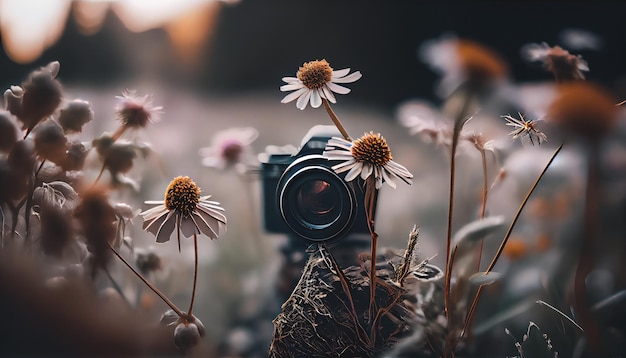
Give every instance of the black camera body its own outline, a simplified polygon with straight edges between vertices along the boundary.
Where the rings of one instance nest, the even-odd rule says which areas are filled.
[[[277,154],[267,153],[267,159],[261,162],[262,194],[265,229],[269,232],[276,233],[294,234],[310,242],[332,242],[353,234],[369,234],[364,206],[364,187],[355,180],[349,183],[344,180],[345,173],[336,174],[331,167],[339,162],[326,160],[322,155],[329,139],[334,136],[341,136],[338,130],[333,126],[318,125],[311,128],[302,140],[301,146],[296,154]]]

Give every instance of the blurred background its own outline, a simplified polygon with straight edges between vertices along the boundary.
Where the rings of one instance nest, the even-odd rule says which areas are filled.
[[[396,160],[415,175],[414,185],[382,190],[378,209],[377,226],[383,247],[404,248],[409,229],[416,223],[422,227],[420,255],[443,267],[448,173],[445,150],[419,141],[397,122],[398,108],[409,100],[425,100],[437,107],[444,101],[435,92],[440,76],[419,58],[418,50],[425,41],[447,35],[476,41],[496,51],[509,66],[510,82],[535,84],[552,81],[551,74],[521,58],[520,48],[527,43],[559,44],[584,57],[590,68],[587,78],[608,87],[618,98],[626,98],[626,41],[625,2],[545,1],[412,1],[249,0],[130,0],[108,1],[32,0],[0,0],[0,85],[5,89],[21,83],[29,72],[54,60],[61,63],[59,77],[68,99],[80,98],[91,102],[96,115],[79,136],[88,141],[104,131],[115,131],[114,99],[126,88],[154,96],[154,104],[164,106],[161,120],[136,136],[151,145],[158,157],[137,164],[129,175],[141,184],[140,192],[120,194],[117,198],[144,210],[143,200],[160,200],[169,181],[176,175],[188,175],[227,209],[228,232],[216,242],[201,241],[202,269],[197,314],[207,327],[209,351],[224,354],[255,355],[271,335],[271,317],[280,306],[264,307],[274,294],[284,236],[263,233],[260,190],[257,178],[203,167],[199,149],[210,145],[215,132],[233,127],[254,127],[260,133],[250,149],[256,154],[264,151],[267,145],[298,145],[311,125],[331,124],[324,110],[279,103],[285,94],[279,91],[284,76],[293,76],[304,62],[325,58],[334,69],[350,68],[363,74],[363,79],[348,85],[352,93],[339,97],[334,109],[354,138],[367,130],[380,131],[388,140]],[[179,255],[174,241],[154,247],[154,238],[141,230],[138,218],[130,234],[139,248],[152,248],[164,258],[164,270],[153,279],[184,306],[189,294],[193,253],[189,240]],[[461,190],[457,228],[474,214],[481,176],[478,167],[466,163],[466,189]],[[496,193],[488,208],[510,219],[532,178]],[[541,287],[541,272],[523,272],[508,293],[507,302],[500,307],[504,311]],[[580,198],[580,158],[563,159],[569,181],[562,185],[573,198],[560,204],[573,209]],[[554,212],[557,202],[547,186],[546,200],[534,202],[527,220],[547,220],[545,212]],[[116,271],[123,279],[130,295],[137,294],[137,282],[121,266]],[[149,293],[141,302],[158,316],[166,308]],[[518,237],[530,247],[544,231],[529,228]],[[527,316],[522,321],[504,326],[517,329],[520,337],[528,322]],[[519,172],[538,173],[540,169],[527,160]],[[611,276],[611,291],[623,286],[622,278]],[[503,351],[515,354],[513,344],[503,343]],[[261,328],[248,329],[264,313]],[[511,258],[503,260],[504,270],[515,262]],[[536,253],[527,248],[523,255],[532,256]],[[623,180],[615,185],[623,192]],[[553,236],[550,247],[558,246]],[[563,339],[563,347],[573,342]]]

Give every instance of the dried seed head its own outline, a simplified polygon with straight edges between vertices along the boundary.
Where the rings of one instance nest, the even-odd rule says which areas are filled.
[[[378,133],[370,132],[368,135],[367,133],[360,138],[354,141],[351,151],[352,154],[355,159],[360,162],[366,162],[378,166],[383,166],[393,159],[392,157],[390,149],[385,139]]]
[[[61,127],[54,120],[47,120],[37,127],[37,128],[34,138],[35,151],[40,158],[44,158],[51,161],[56,164],[62,164],[65,158],[67,139]]]
[[[580,81],[560,85],[556,97],[551,104],[548,110],[547,118],[562,127],[581,136],[594,139],[604,135],[614,128],[617,118],[617,108],[615,105],[616,101],[603,89],[587,82]]]
[[[87,123],[93,120],[94,116],[94,113],[89,102],[77,99],[66,104],[64,108],[61,109],[58,120],[65,133],[79,133],[82,131],[82,127]]]
[[[167,187],[165,195],[165,205],[168,210],[174,210],[182,214],[184,218],[189,217],[194,210],[195,210],[200,198],[200,190],[193,180],[186,176],[180,176],[173,179]]]
[[[65,159],[61,165],[65,171],[73,171],[80,170],[83,168],[89,149],[82,143],[78,141],[70,144],[67,150]]]
[[[197,345],[203,335],[204,337],[205,331],[204,326],[200,320],[192,316],[190,319],[179,319],[179,322],[175,329],[174,334],[174,340],[177,347],[183,351],[187,351]]]
[[[58,72],[58,62],[53,62],[38,70],[33,71],[22,85],[24,92],[22,100],[21,112],[19,118],[24,124],[24,129],[30,130],[39,122],[53,113],[61,102],[63,91],[61,85],[55,78]]]
[[[332,69],[327,61],[323,59],[324,60],[317,60],[304,63],[299,69],[297,73],[297,77],[307,88],[312,89],[318,89],[323,87],[327,83],[331,81],[333,68]]]
[[[82,195],[82,199],[75,211],[75,215],[81,226],[89,251],[93,255],[92,268],[94,270],[98,267],[105,267],[111,254],[109,247],[115,240],[115,229],[114,222],[116,219],[114,210],[108,200],[107,192],[97,187],[93,187],[86,190]]]
[[[460,68],[465,75],[468,82],[473,85],[481,86],[505,77],[507,73],[507,67],[503,60],[492,50],[478,43],[467,40],[459,40],[457,43],[457,52]]]
[[[123,144],[113,143],[106,152],[104,159],[104,163],[107,169],[113,173],[125,173],[129,171],[133,166],[134,160],[137,156],[137,151],[132,145],[128,144]]]
[[[585,78],[580,69],[582,60],[580,56],[572,55],[567,51],[558,46],[554,46],[548,50],[546,54],[545,65],[548,70],[554,73],[557,80],[581,80]]]
[[[6,111],[0,111],[0,152],[9,152],[13,147],[17,141],[18,137],[18,128],[10,113]]]
[[[144,128],[151,122],[155,122],[158,120],[158,116],[162,107],[156,107],[152,106],[152,96],[146,95],[142,97],[138,96],[134,90],[126,90],[119,96],[115,97],[120,101],[116,109],[117,118],[122,122],[122,126],[126,128]]]

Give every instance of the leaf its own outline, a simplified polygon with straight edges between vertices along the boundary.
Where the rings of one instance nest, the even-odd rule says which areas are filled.
[[[494,216],[474,221],[467,224],[457,231],[453,238],[452,242],[453,246],[464,246],[468,245],[473,246],[488,235],[498,230],[504,226],[504,216]]]
[[[479,272],[474,274],[470,276],[469,280],[471,284],[478,285],[490,285],[498,281],[503,275],[502,273],[492,272],[486,273],[486,274],[483,272]]]

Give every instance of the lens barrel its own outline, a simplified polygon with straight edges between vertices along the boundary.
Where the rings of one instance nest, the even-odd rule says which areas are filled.
[[[305,239],[316,242],[325,242],[339,239],[348,233],[355,221],[357,205],[355,193],[352,188],[338,175],[330,168],[333,163],[319,155],[309,155],[300,158],[292,163],[285,171],[279,181],[277,189],[278,207],[284,221],[294,233]]]

